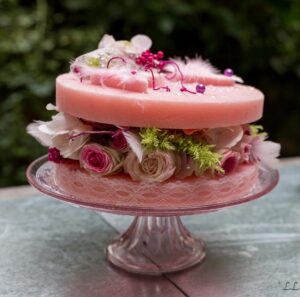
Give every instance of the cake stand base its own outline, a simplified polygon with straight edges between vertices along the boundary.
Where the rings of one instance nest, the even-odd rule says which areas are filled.
[[[166,217],[158,217],[150,216],[146,217],[138,216],[134,220],[126,232],[110,244],[107,248],[107,257],[110,262],[119,267],[128,271],[132,272],[152,275],[183,270],[201,262],[205,257],[205,245],[203,241],[199,239],[195,239],[183,225],[179,217],[174,216]]]

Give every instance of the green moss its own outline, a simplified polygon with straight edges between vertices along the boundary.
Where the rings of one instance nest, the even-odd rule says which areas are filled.
[[[150,150],[160,149],[161,150],[176,150],[176,146],[172,143],[174,139],[174,135],[169,134],[167,130],[163,131],[161,129],[153,128],[143,128],[141,129],[140,130],[141,142],[144,148]]]
[[[180,152],[183,152],[189,155],[196,163],[200,172],[204,172],[209,169],[214,171],[223,172],[223,170],[220,166],[221,155],[213,151],[214,146],[209,144],[200,142],[196,140],[191,136],[187,136],[176,132],[173,133],[169,130],[163,130],[155,128],[142,128],[140,130],[141,142],[145,150],[154,150],[158,149],[168,151],[168,150]]]

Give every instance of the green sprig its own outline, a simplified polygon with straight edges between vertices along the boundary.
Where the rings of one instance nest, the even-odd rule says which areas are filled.
[[[145,149],[150,150],[160,149],[161,150],[176,150],[175,146],[172,142],[174,138],[175,137],[167,132],[169,131],[162,131],[161,129],[153,128],[143,128],[140,130],[141,142],[142,144]]]
[[[177,133],[172,133],[168,130],[163,130],[155,128],[140,128],[141,143],[146,150],[154,150],[158,149],[163,150],[168,150],[180,152],[183,152],[190,156],[196,163],[200,172],[204,172],[209,169],[222,173],[223,173],[223,169],[220,167],[220,163],[221,155],[213,151],[214,146],[209,144],[200,142],[196,140],[191,136],[188,136]]]
[[[264,133],[264,129],[262,125],[250,125],[250,132],[252,136],[258,136],[267,137],[268,135],[265,131]]]

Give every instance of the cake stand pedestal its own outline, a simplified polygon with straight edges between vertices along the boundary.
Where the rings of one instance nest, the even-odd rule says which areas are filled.
[[[255,184],[249,189],[249,193],[242,195],[242,197],[223,200],[218,198],[217,202],[211,201],[201,200],[197,206],[158,208],[148,208],[140,206],[119,206],[113,203],[109,204],[101,202],[101,193],[99,193],[99,202],[88,202],[84,199],[73,196],[65,192],[60,188],[56,184],[53,177],[54,170],[53,163],[47,161],[47,157],[44,156],[31,163],[27,170],[26,175],[30,184],[45,194],[72,204],[96,210],[120,214],[134,215],[135,219],[126,232],[109,244],[106,251],[108,260],[116,266],[131,272],[146,274],[158,274],[183,270],[199,263],[205,259],[205,245],[203,241],[192,236],[189,232],[183,225],[180,219],[181,215],[197,214],[220,210],[223,208],[247,202],[258,198],[264,195],[273,189],[278,182],[279,176],[277,170],[261,170]]]
[[[136,272],[153,274],[177,271],[190,267],[202,261],[205,256],[205,246],[203,241],[199,239],[195,239],[183,225],[179,216],[165,217],[141,217],[136,217],[127,231],[107,247],[107,257],[113,264],[129,271]]]

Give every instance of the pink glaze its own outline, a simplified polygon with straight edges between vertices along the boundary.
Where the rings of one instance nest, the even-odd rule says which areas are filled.
[[[258,177],[258,169],[257,165],[240,165],[234,172],[223,177],[210,177],[206,176],[196,177],[196,176],[178,180],[174,178],[162,183],[148,183],[136,182],[126,175],[122,174],[104,177],[86,172],[77,165],[59,164],[55,164],[54,179],[57,186],[75,199],[82,202],[89,203],[98,203],[118,206],[135,207],[198,207],[204,204],[216,204],[220,202],[231,201],[251,194],[252,186]]]
[[[81,83],[79,79],[72,73],[60,75],[56,81],[56,102],[59,110],[80,118],[92,121],[125,126],[171,128],[182,129],[226,127],[231,126],[254,122],[262,117],[264,96],[260,91],[252,87],[238,84],[231,86],[217,86],[207,85],[206,90],[204,94],[192,94],[185,92],[180,92],[180,82],[167,82],[172,92],[159,91],[155,91],[150,88],[144,93],[135,92],[89,84],[85,82]],[[187,84],[186,87],[190,90],[195,90],[196,84]]]

